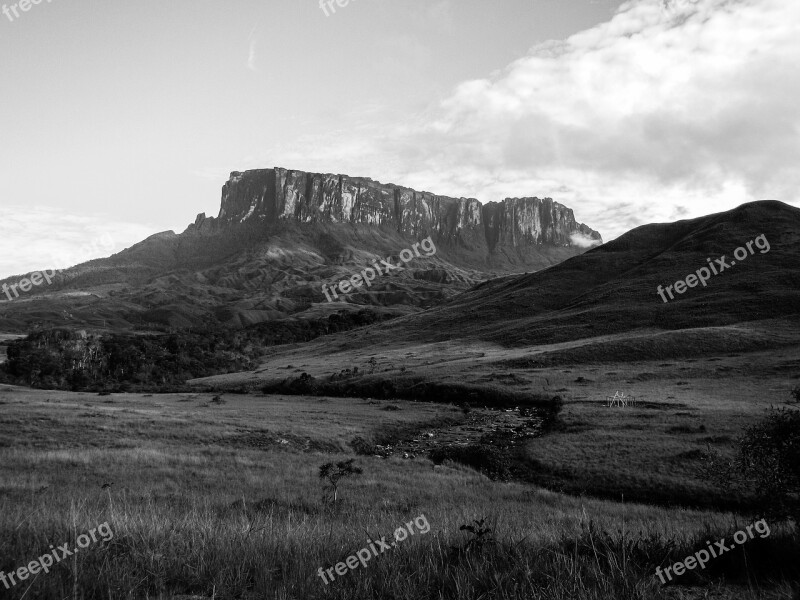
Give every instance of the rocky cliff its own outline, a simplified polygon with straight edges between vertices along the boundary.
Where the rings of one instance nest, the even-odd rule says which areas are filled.
[[[594,243],[601,244],[602,239],[599,233],[576,221],[571,209],[549,198],[523,197],[482,204],[476,199],[446,197],[390,184],[382,184],[371,179],[274,168],[233,173],[223,187],[220,213],[216,219],[199,215],[191,230],[203,232],[227,228],[235,224],[256,221],[275,223],[282,219],[310,222],[369,224],[388,228],[413,238],[432,236],[436,243],[451,244],[470,249],[494,252],[523,251],[528,248],[542,245],[568,247],[574,245],[583,248]]]

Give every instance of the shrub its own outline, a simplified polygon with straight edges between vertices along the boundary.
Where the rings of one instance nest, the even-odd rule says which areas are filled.
[[[765,508],[767,515],[773,518],[791,518],[800,526],[800,411],[792,409],[773,409],[765,420],[748,428],[742,441],[740,451],[736,461],[738,469],[745,479],[751,482]]]
[[[305,372],[303,372],[300,377],[292,381],[289,385],[293,393],[300,394],[307,394],[312,395],[317,391],[318,385],[316,379],[312,376]]]
[[[266,394],[324,395],[336,397],[367,397],[388,400],[395,400],[399,399],[447,404],[470,405],[474,407],[507,408],[524,407],[537,410],[545,422],[545,428],[556,423],[564,401],[558,396],[550,397],[542,395],[511,391],[498,386],[487,386],[457,383],[445,383],[429,381],[419,378],[410,378],[393,380],[378,378],[351,378],[347,380],[319,381],[304,372],[299,378],[289,378],[283,381],[268,382],[261,390]]]
[[[554,428],[559,422],[559,416],[563,408],[563,399],[559,396],[554,396],[547,402],[541,402],[535,406],[543,420],[543,427],[545,430]]]
[[[458,530],[467,532],[471,535],[462,548],[453,547],[452,549],[458,552],[469,552],[473,551],[480,554],[487,545],[496,544],[497,542],[494,536],[494,530],[489,527],[485,518],[473,520],[472,524],[461,525]]]
[[[356,436],[349,444],[354,451],[357,455],[367,456],[371,456],[376,454],[376,450],[375,445],[370,443],[362,437]]]
[[[778,409],[772,408],[765,419],[749,427],[740,441],[738,451],[733,460],[723,461],[717,453],[709,451],[704,460],[703,474],[728,489],[755,499],[758,503],[758,513],[771,520],[793,519],[796,525],[800,525],[800,411],[786,408]],[[800,534],[800,526],[795,529]]]
[[[433,449],[429,455],[434,464],[440,464],[446,460],[450,460],[473,468],[486,475],[492,480],[506,480],[510,478],[510,461],[507,455],[499,449],[489,444],[471,444],[466,446],[456,447],[441,447]]]

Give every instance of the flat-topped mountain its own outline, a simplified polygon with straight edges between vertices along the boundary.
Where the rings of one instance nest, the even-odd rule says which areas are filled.
[[[386,228],[410,238],[433,236],[437,243],[457,245],[463,248],[487,253],[508,252],[510,256],[516,254],[524,261],[532,256],[527,250],[543,245],[587,247],[603,243],[600,234],[575,220],[573,210],[549,198],[512,198],[483,205],[476,199],[440,196],[391,184],[382,184],[371,179],[273,168],[233,173],[223,188],[221,210],[216,219],[200,214],[190,230],[217,231],[233,225],[248,222],[274,223],[282,219],[311,223],[367,224]]]
[[[572,210],[548,198],[515,198],[484,205],[474,199],[439,196],[365,178],[311,173],[276,168],[233,173],[223,188],[219,217],[207,218],[202,214],[181,234],[159,233],[111,257],[91,261],[58,273],[50,286],[39,286],[10,300],[0,296],[0,331],[23,332],[33,327],[63,326],[96,329],[171,329],[213,324],[236,328],[279,319],[318,319],[343,310],[351,312],[370,307],[380,313],[405,314],[429,308],[479,282],[504,274],[537,271],[584,252],[588,247],[603,243],[599,233],[576,221]],[[413,258],[402,270],[378,277],[370,286],[339,297],[326,296],[322,288],[350,278],[381,259],[397,262],[402,252],[428,237],[435,246],[435,254]],[[4,280],[16,284],[22,276]]]

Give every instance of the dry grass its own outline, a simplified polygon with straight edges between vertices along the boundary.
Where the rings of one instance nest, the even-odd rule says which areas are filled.
[[[360,400],[225,395],[225,404],[210,404],[213,395],[112,396],[17,390],[3,394],[0,421],[0,567],[7,573],[43,554],[51,544],[73,543],[77,535],[108,520],[116,536],[110,543],[93,545],[71,562],[61,563],[49,574],[0,593],[1,598],[176,598],[180,597],[225,598],[393,598],[410,600],[444,598],[648,599],[666,597],[651,569],[674,544],[683,555],[705,528],[724,533],[734,524],[730,514],[617,503],[567,496],[521,484],[497,484],[470,470],[456,466],[434,466],[426,460],[358,458],[365,475],[341,484],[342,503],[332,509],[322,504],[317,469],[323,462],[351,457],[347,441],[389,425],[406,427],[456,414],[452,407],[395,401],[401,411],[382,411],[387,402],[371,404]],[[424,513],[432,531],[405,541],[391,552],[325,586],[316,574],[318,568],[332,565],[366,545],[367,536],[389,535],[399,525]],[[486,516],[498,542],[477,553],[452,550],[464,546],[467,538],[458,526]],[[768,585],[763,579],[757,588],[723,586],[720,597],[755,598],[790,590],[786,581]],[[554,434],[549,451],[559,457],[570,434]],[[592,418],[576,403],[569,407],[580,418]],[[590,435],[585,447],[591,450],[596,442]]]

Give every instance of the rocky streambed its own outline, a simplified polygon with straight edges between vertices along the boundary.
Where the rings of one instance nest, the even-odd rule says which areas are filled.
[[[375,455],[386,458],[396,456],[408,459],[431,455],[436,450],[466,448],[476,445],[492,446],[500,450],[506,450],[522,444],[528,439],[540,436],[543,431],[543,419],[537,416],[534,409],[478,409],[470,411],[465,422],[457,425],[430,428],[406,439],[401,439],[393,444],[377,445]]]

